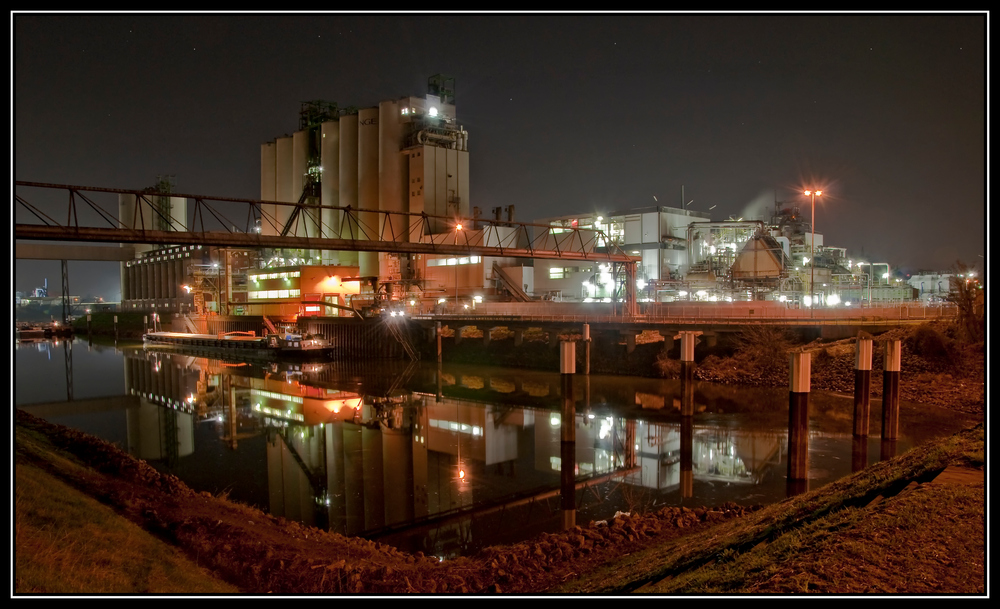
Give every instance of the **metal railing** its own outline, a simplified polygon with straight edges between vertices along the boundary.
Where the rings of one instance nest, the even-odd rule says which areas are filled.
[[[939,306],[908,305],[892,307],[874,307],[808,310],[769,306],[757,307],[715,305],[699,306],[695,305],[671,306],[668,311],[628,316],[616,315],[600,311],[571,313],[563,305],[559,314],[544,314],[538,306],[526,307],[519,303],[478,305],[477,311],[461,313],[450,312],[419,314],[412,317],[418,320],[437,320],[450,319],[489,322],[589,323],[622,323],[655,325],[700,323],[743,325],[749,322],[776,325],[873,325],[921,323],[938,320],[954,319],[958,310],[952,306]]]

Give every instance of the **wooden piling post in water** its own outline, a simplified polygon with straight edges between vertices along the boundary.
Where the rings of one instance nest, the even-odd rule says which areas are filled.
[[[806,481],[808,477],[808,433],[811,366],[811,352],[795,352],[790,354],[788,465],[788,471],[787,476],[790,481]]]
[[[590,360],[591,348],[590,325],[586,323],[583,326],[584,357],[584,368],[583,375],[590,375]]]
[[[872,355],[872,338],[859,336],[856,345],[855,372],[853,436],[857,438],[866,438],[869,433],[870,401],[870,390]]]
[[[899,381],[901,358],[901,340],[885,341],[883,387],[882,416],[882,440],[898,440],[899,400]]]
[[[561,503],[563,518],[563,530],[567,530],[575,526],[575,402],[573,392],[573,378],[576,371],[576,362],[575,341],[561,341],[560,346],[560,369],[562,385],[562,402],[560,426],[561,434]]]

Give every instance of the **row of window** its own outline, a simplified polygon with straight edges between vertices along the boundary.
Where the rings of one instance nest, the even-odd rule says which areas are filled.
[[[582,272],[592,272],[592,267],[581,268],[573,267],[551,267],[549,270],[549,279],[564,279],[568,277],[573,273]]]
[[[433,259],[427,261],[427,266],[448,266],[473,264],[482,262],[482,256],[469,256],[471,257]]]
[[[290,395],[273,392],[265,390],[251,389],[251,396],[255,396],[277,400],[288,401],[298,404],[303,404],[303,398],[299,396]]]
[[[283,289],[281,290],[271,290],[249,291],[248,296],[249,299],[267,299],[300,297],[300,289]]]
[[[479,436],[483,435],[483,429],[480,427],[452,421],[432,419],[429,419],[429,427],[442,429],[450,431],[456,431],[470,434],[474,436]]]
[[[249,279],[256,281],[270,279],[289,278],[300,277],[300,271],[287,271],[289,272],[266,273],[265,274],[251,275]]]
[[[174,254],[151,257],[144,257],[140,259],[132,261],[128,261],[126,265],[128,267],[141,263],[157,262],[191,257],[190,256],[190,252],[185,252],[183,256],[179,253],[175,255]]]

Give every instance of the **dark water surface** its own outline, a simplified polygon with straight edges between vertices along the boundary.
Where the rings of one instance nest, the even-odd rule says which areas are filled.
[[[350,535],[378,539],[407,551],[451,557],[561,529],[565,521],[560,490],[562,471],[572,472],[577,489],[573,498],[577,524],[610,518],[617,512],[676,505],[764,504],[776,502],[804,487],[787,483],[788,390],[739,388],[700,383],[695,388],[696,414],[685,422],[680,415],[680,382],[633,377],[586,376],[498,368],[389,361],[254,365],[213,360],[177,352],[150,352],[140,345],[98,346],[79,340],[16,344],[14,366],[14,404],[43,418],[106,439],[200,491],[223,494],[276,515]],[[929,406],[902,403],[899,442],[887,448],[880,441],[880,402],[873,399],[869,440],[852,443],[852,397],[813,393],[810,405],[808,489],[818,488],[878,459],[975,424],[971,419]],[[574,408],[574,444],[562,441],[565,392]]]

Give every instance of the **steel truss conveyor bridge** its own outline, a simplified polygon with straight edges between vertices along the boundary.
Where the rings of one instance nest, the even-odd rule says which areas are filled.
[[[502,221],[490,218],[464,218],[433,216],[427,214],[316,205],[304,197],[295,203],[205,196],[179,193],[75,186],[15,181],[15,208],[25,209],[39,221],[31,224],[14,223],[14,239],[128,244],[203,245],[249,249],[274,248],[440,255],[445,256],[482,256],[605,262],[611,264],[619,286],[620,315],[631,316],[637,313],[635,287],[636,258],[627,255],[600,229],[565,228],[561,233],[551,234],[547,225]],[[134,220],[128,225],[94,201],[95,193],[135,195]],[[155,201],[161,197],[184,198],[193,203],[191,225],[187,226],[164,214]],[[54,215],[67,218],[60,223],[41,208],[53,209],[53,193],[61,191],[68,195],[63,213]],[[239,210],[242,222],[235,222],[223,212],[220,205]],[[27,189],[41,194],[35,202],[29,201],[22,193]],[[323,217],[335,217],[335,227],[318,220]],[[145,225],[154,217],[154,225],[169,226],[169,231]],[[222,228],[206,229],[206,215],[210,223]],[[448,230],[432,232],[431,228],[444,226]],[[267,234],[257,228],[268,226]],[[289,220],[279,223],[279,216]]]

